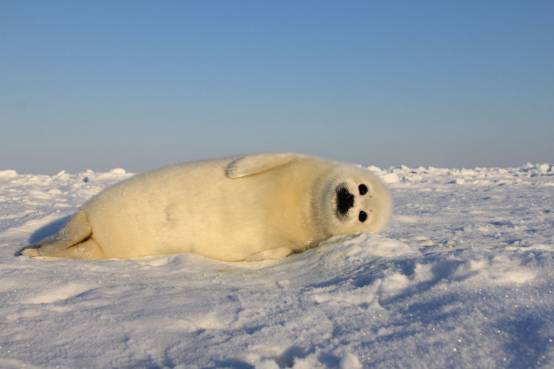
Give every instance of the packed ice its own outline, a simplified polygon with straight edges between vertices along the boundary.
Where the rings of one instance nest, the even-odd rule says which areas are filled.
[[[483,168],[457,169],[401,166],[389,168],[368,167],[386,182],[394,195],[394,214],[390,226],[379,235],[361,234],[327,240],[318,247],[278,262],[224,263],[186,254],[127,260],[90,261],[74,260],[36,260],[16,255],[19,249],[57,231],[79,206],[103,188],[133,175],[120,168],[101,173],[88,170],[77,174],[63,171],[53,175],[24,174],[0,169],[0,368],[232,368],[236,369],[319,368],[554,368],[554,168],[551,163],[528,164],[515,168]]]

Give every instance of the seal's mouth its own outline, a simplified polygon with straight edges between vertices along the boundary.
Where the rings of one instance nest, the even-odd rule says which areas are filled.
[[[344,216],[348,213],[349,209],[354,206],[354,195],[351,194],[346,187],[341,186],[336,189],[336,202],[337,210],[338,214]]]

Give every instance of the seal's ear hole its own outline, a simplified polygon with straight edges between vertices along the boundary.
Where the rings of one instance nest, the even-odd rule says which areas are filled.
[[[358,187],[358,188],[360,195],[365,195],[368,191],[368,187],[364,184],[360,184]]]
[[[367,220],[367,216],[368,217],[366,212],[362,211],[360,211],[359,214],[359,220],[360,222],[364,222]]]

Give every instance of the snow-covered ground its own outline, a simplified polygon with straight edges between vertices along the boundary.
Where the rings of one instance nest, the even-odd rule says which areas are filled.
[[[330,240],[317,248],[276,263],[220,263],[189,254],[123,261],[34,260],[14,254],[24,245],[56,231],[67,217],[84,201],[108,185],[130,176],[121,168],[105,173],[84,172],[77,174],[61,172],[54,176],[19,174],[13,171],[0,171],[0,368],[265,368],[554,368],[554,168],[550,165],[527,165],[514,169],[482,168],[466,170],[397,167],[385,170],[372,167],[391,187],[395,200],[395,213],[391,225],[379,236],[360,235]]]

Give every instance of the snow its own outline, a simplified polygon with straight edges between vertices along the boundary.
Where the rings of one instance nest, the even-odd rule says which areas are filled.
[[[554,368],[554,188],[554,167],[550,164],[528,164],[518,168],[481,168],[463,169],[394,167],[387,169],[369,167],[390,185],[395,201],[395,214],[389,227],[379,235],[364,234],[332,238],[318,247],[280,262],[222,263],[191,255],[176,255],[121,261],[34,260],[14,254],[23,246],[55,232],[85,200],[109,185],[132,175],[121,168],[98,174],[90,170],[75,174],[63,171],[55,175],[19,174],[11,169],[0,172],[0,368],[272,368]]]

